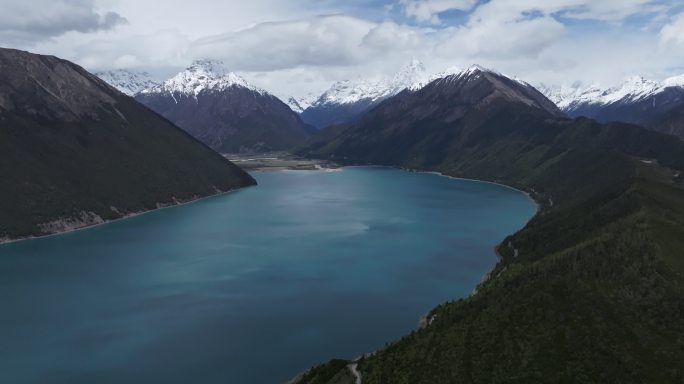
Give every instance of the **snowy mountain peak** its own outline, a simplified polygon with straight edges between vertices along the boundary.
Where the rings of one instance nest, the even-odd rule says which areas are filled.
[[[497,76],[504,77],[517,82],[525,86],[530,86],[528,83],[514,76],[509,76],[482,66],[477,64],[474,64],[463,70],[457,67],[449,67],[444,71],[430,77],[430,82],[437,79],[450,77],[457,78],[464,78],[469,80],[478,78],[483,73],[493,74]]]
[[[633,76],[628,78],[619,86],[605,91],[602,96],[602,104],[609,104],[623,100],[623,99],[636,100],[649,95],[656,91],[659,87],[658,83],[654,81],[648,80],[641,76]]]
[[[552,87],[542,84],[536,88],[560,108],[562,109],[567,108],[569,103],[578,98],[582,92],[581,83],[577,82],[571,85],[565,85],[558,87]],[[597,90],[601,87],[595,86]]]
[[[480,72],[489,72],[489,70],[482,66],[478,64],[474,64],[470,66],[462,73],[466,74],[470,74]]]
[[[661,84],[663,88],[672,87],[684,87],[684,75],[680,75],[672,77],[671,77],[664,80]]]
[[[401,68],[395,75],[390,78],[349,80],[345,80],[336,82],[311,105],[318,106],[333,104],[349,104],[364,100],[374,102],[397,94],[405,89],[415,89],[416,84],[424,84],[428,78],[424,64],[420,61],[414,59]]]
[[[296,98],[290,96],[286,103],[293,111],[297,113],[301,113],[312,105],[316,101],[318,97],[314,93],[309,92],[305,96]]]
[[[367,100],[374,101],[389,95],[392,87],[388,85],[386,81],[359,80],[357,81],[343,80],[335,83],[314,103],[315,105],[334,104],[347,104],[356,102],[362,100]]]
[[[428,84],[438,79],[445,78],[454,75],[458,75],[464,71],[460,67],[452,66],[443,71],[429,76],[421,78],[420,80],[413,83],[407,88],[412,91],[416,91],[424,87]]]
[[[363,100],[373,102],[393,96],[404,90],[417,91],[433,81],[442,78],[454,75],[461,76],[469,76],[473,74],[482,72],[497,73],[478,65],[474,65],[465,70],[455,67],[449,67],[445,71],[429,76],[426,71],[425,65],[419,60],[414,59],[409,62],[390,78],[382,78],[378,80],[363,79],[354,81],[346,80],[336,82],[311,105],[316,107],[337,104],[351,104]]]
[[[237,74],[229,71],[225,66],[223,62],[216,60],[203,59],[194,61],[191,65],[184,70],[173,77],[167,80],[162,84],[152,88],[144,90],[143,93],[178,93],[195,97],[201,92],[205,90],[218,91],[226,90],[232,87],[242,87],[263,94],[267,93],[266,92],[253,86]]]
[[[427,78],[425,65],[421,61],[414,59],[406,65],[398,72],[395,74],[390,82],[393,93],[397,93],[407,88],[411,88],[413,84],[424,82]]]
[[[684,75],[676,76],[667,79],[661,82],[653,81],[637,75],[629,77],[619,85],[611,88],[604,88],[595,83],[585,88],[578,83],[573,84],[572,86],[550,87],[540,86],[539,90],[543,93],[561,109],[570,112],[584,105],[606,105],[618,103],[630,103],[646,99],[662,92],[667,88],[674,87],[679,87],[684,88]]]
[[[457,74],[461,77],[467,77],[472,75],[476,75],[482,73],[489,73],[504,76],[498,72],[495,71],[484,67],[478,64],[474,64],[469,67],[461,72]]]
[[[153,80],[151,75],[147,72],[121,69],[95,73],[97,76],[113,87],[127,95],[132,96],[140,92],[145,89],[158,85],[157,81]]]

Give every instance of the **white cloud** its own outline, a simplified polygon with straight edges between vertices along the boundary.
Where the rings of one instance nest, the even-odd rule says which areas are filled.
[[[264,23],[239,31],[200,39],[195,42],[189,54],[196,57],[210,57],[222,59],[233,68],[245,71],[260,71],[285,69],[303,65],[316,66],[347,66],[356,64],[364,60],[364,50],[361,45],[363,38],[377,25],[369,21],[342,15],[335,15],[290,22]]]
[[[429,70],[436,72],[453,65],[462,67],[477,63],[535,82],[540,81],[551,84],[576,81],[612,83],[629,74],[641,73],[658,78],[684,72],[684,50],[671,48],[684,45],[684,15],[671,16],[679,2],[663,0],[395,0],[372,6],[369,0],[252,0],[238,4],[234,1],[196,0],[169,5],[158,0],[0,0],[0,45],[57,55],[76,62],[91,70],[130,67],[144,69],[163,77],[201,57],[218,58],[258,85],[282,95],[317,91],[337,80],[367,76],[390,75],[411,58],[423,59]],[[463,23],[447,26],[443,13],[450,10],[464,10]],[[648,28],[634,27],[634,19],[647,20]],[[108,11],[126,18],[129,24],[112,17],[107,21]],[[586,24],[601,28],[583,28]],[[582,27],[573,26],[579,19]],[[398,12],[404,15],[394,20]]]
[[[684,13],[681,13],[672,18],[671,22],[665,25],[661,30],[659,34],[660,43],[664,45],[680,45],[684,44]]]
[[[92,71],[119,68],[139,68],[153,70],[167,74],[169,68],[176,68],[186,65],[186,53],[191,43],[190,39],[184,34],[177,30],[172,29],[159,31],[145,35],[118,36],[104,33],[93,36],[88,36],[88,40],[83,40],[83,35],[78,33],[69,33],[56,41],[47,41],[37,44],[31,51],[64,57],[77,63]]]
[[[425,36],[427,32],[425,30],[404,25],[400,25],[393,22],[384,22],[370,29],[363,39],[362,44],[365,47],[370,48],[379,52],[408,51],[415,49],[425,48]]]
[[[477,19],[463,27],[452,28],[445,42],[439,45],[437,53],[451,55],[455,52],[463,56],[478,58],[489,58],[518,59],[528,57],[535,58],[544,50],[556,42],[565,33],[565,27],[553,18],[548,16],[530,19],[518,20],[499,20],[492,18]]]
[[[477,0],[399,0],[399,4],[403,7],[405,15],[421,22],[429,22],[433,24],[440,24],[441,22],[438,14],[451,10],[457,10],[466,11],[471,9],[477,2]]]

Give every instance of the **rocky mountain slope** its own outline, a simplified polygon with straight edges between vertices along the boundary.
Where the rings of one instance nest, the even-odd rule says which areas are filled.
[[[298,115],[279,99],[265,91],[253,86],[236,74],[227,70],[221,61],[199,60],[175,76],[159,85],[145,90],[135,95],[137,100],[170,120],[213,149],[223,153],[250,152],[267,152],[287,149],[302,143],[313,130],[302,122]]]
[[[658,131],[676,136],[677,136],[684,141],[684,104],[673,108],[659,115],[652,118],[648,123],[648,127]]]
[[[462,72],[435,80],[417,91],[406,90],[365,114],[355,123],[332,128],[323,131],[310,140],[299,153],[344,161],[347,157],[363,163],[400,163],[409,162],[414,168],[441,162],[450,154],[454,140],[462,141],[472,134],[479,136],[485,134],[493,141],[497,140],[497,135],[513,128],[513,124],[494,127],[503,132],[475,130],[480,124],[500,115],[502,108],[520,110],[535,117],[561,117],[562,113],[555,105],[530,85],[477,66],[473,66]]]
[[[10,49],[0,49],[0,176],[3,181],[0,187],[0,239],[4,240],[48,234],[85,226],[254,184],[254,180],[246,173],[169,122],[75,64],[50,56],[43,56]]]

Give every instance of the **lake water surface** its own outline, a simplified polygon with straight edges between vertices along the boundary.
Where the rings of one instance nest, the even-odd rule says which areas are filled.
[[[282,383],[304,369],[334,357],[350,358],[377,348],[415,329],[420,316],[441,302],[467,296],[496,261],[492,248],[505,237],[523,226],[535,212],[535,205],[524,194],[501,186],[384,168],[347,168],[338,172],[290,171],[255,174],[260,186],[68,234],[0,246],[0,383]]]

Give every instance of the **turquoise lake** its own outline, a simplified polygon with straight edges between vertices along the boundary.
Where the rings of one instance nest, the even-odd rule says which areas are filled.
[[[466,297],[497,260],[492,247],[520,228],[535,214],[535,204],[523,193],[497,185],[385,168],[360,167],[333,172],[293,171],[254,173],[260,186],[67,234],[0,246],[0,383],[283,383],[308,367],[335,357],[352,358],[383,346],[416,328],[419,317],[441,302]]]

